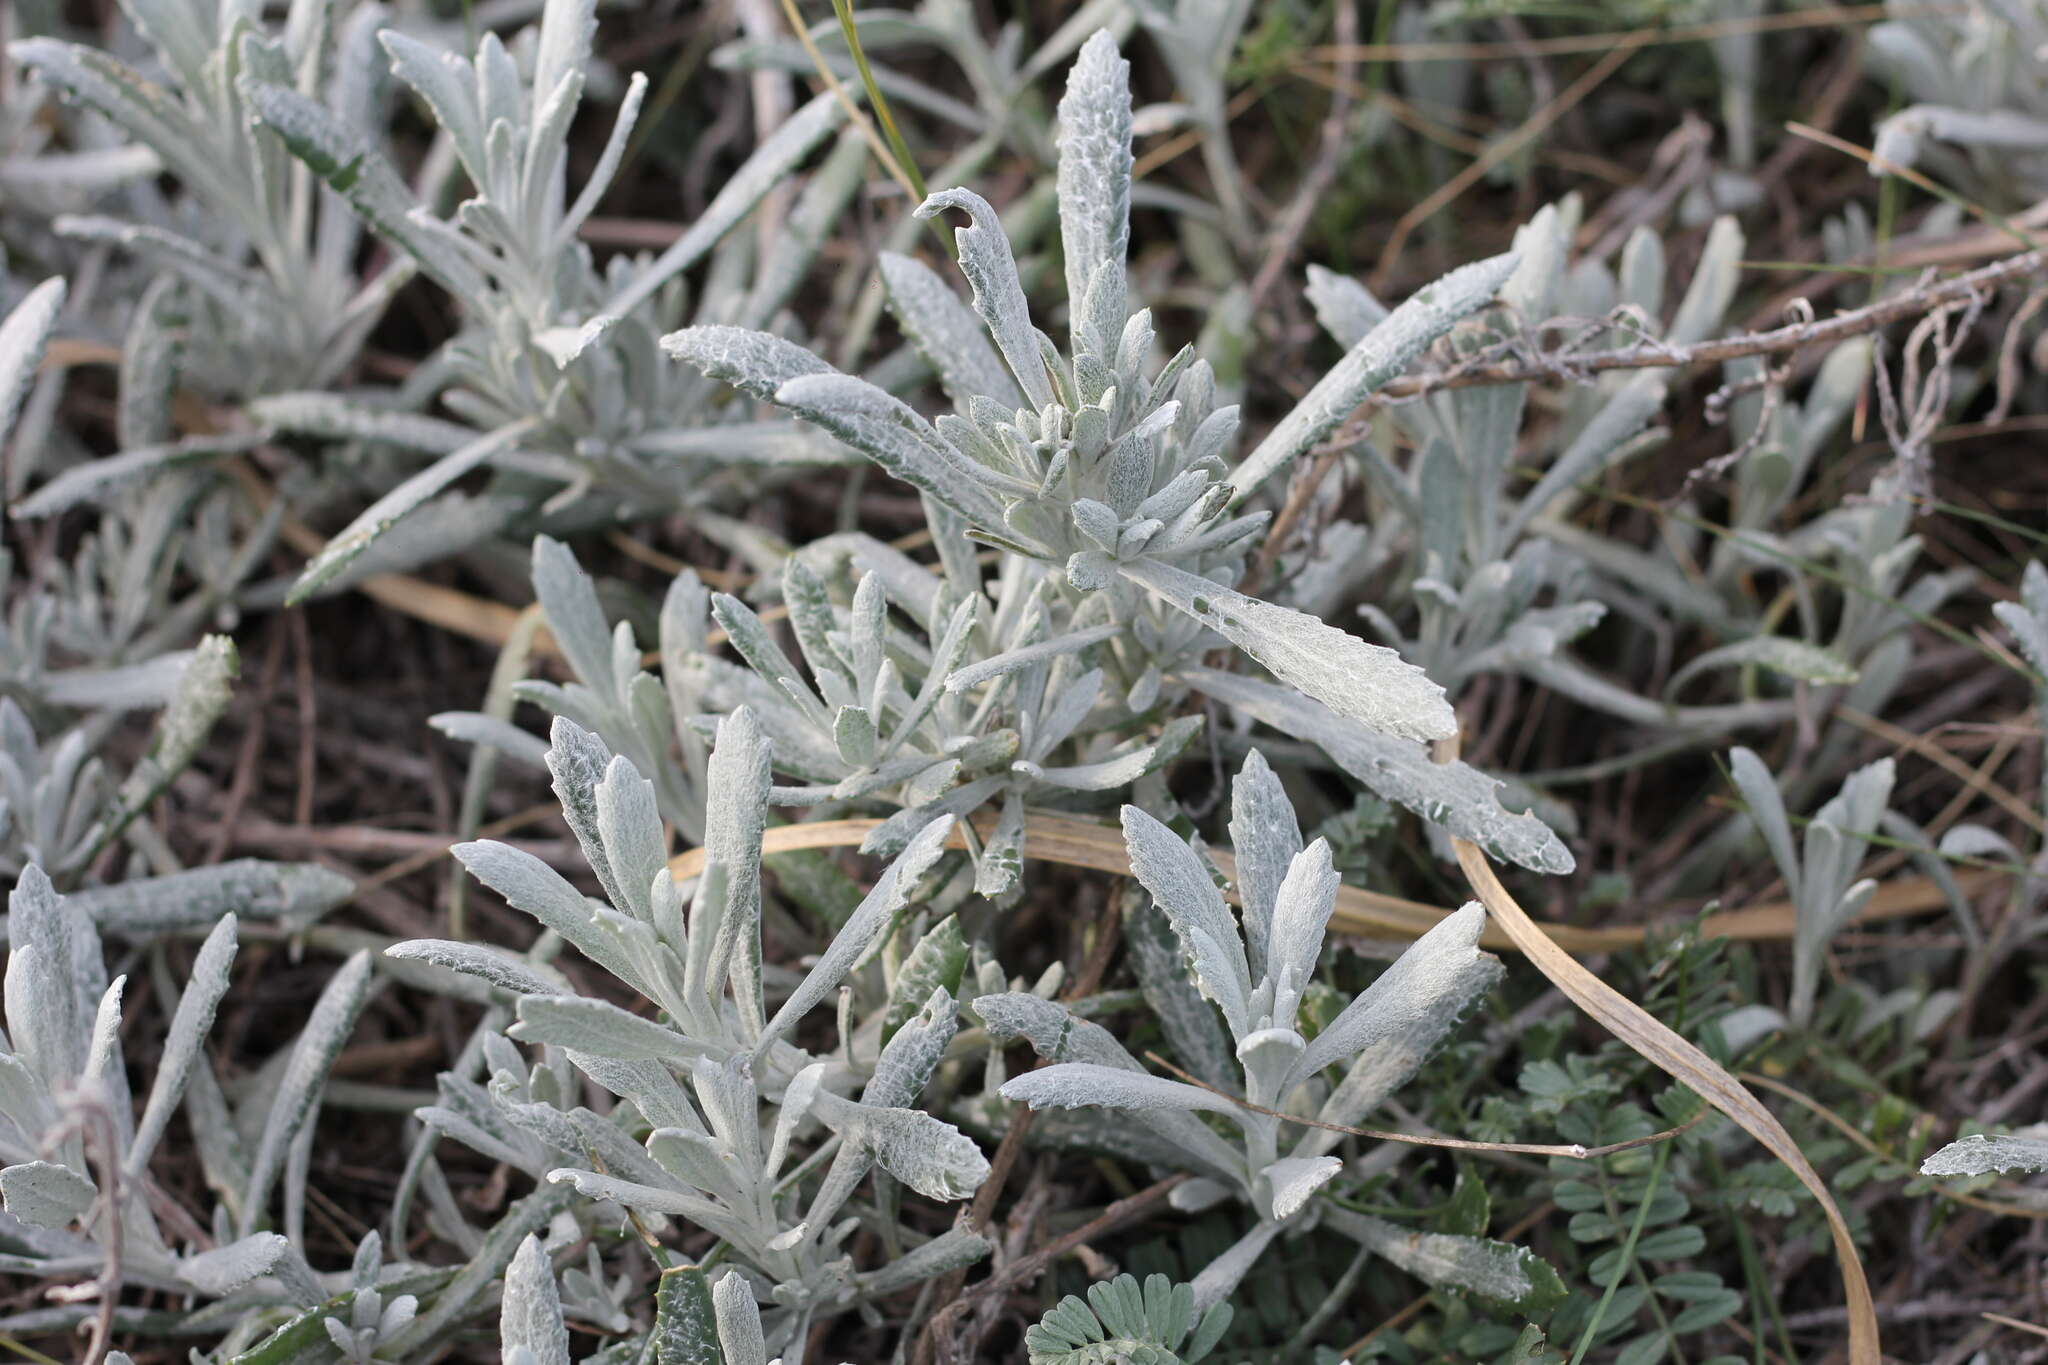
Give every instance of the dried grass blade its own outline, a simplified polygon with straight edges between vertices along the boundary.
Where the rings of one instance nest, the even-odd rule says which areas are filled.
[[[1499,880],[1480,848],[1465,841],[1453,840],[1459,862],[1473,890],[1494,920],[1550,982],[1621,1041],[1686,1085],[1745,1130],[1790,1169],[1803,1186],[1819,1201],[1829,1224],[1841,1269],[1849,1320],[1849,1358],[1853,1365],[1882,1365],[1878,1325],[1871,1293],[1847,1225],[1824,1183],[1782,1124],[1726,1070],[1575,960],[1526,914]]]
[[[1028,811],[1026,819],[1026,853],[1028,858],[1125,876],[1130,875],[1130,863],[1119,832],[1106,826],[1042,811]],[[1452,910],[1344,885],[1330,923],[1333,932],[1361,937],[1420,937]],[[871,818],[852,818],[777,826],[764,832],[763,856],[803,850],[856,847],[883,821]],[[1789,902],[1774,902],[1706,917],[1699,925],[1702,935],[1753,941],[1790,941],[1796,914]],[[1910,917],[1942,908],[1947,903],[1942,889],[1924,877],[1897,878],[1879,888],[1855,923]],[[1530,921],[1549,943],[1568,951],[1603,952],[1639,947],[1661,923],[1597,928]],[[678,882],[698,876],[704,863],[701,848],[679,852],[668,864]],[[1480,945],[1494,950],[1525,951],[1522,942],[1503,928],[1489,928]],[[1235,860],[1229,850],[1211,846],[1209,855],[1226,877],[1235,881]],[[1960,876],[1965,893],[1975,895],[1997,871]],[[986,839],[996,817],[986,811],[972,818],[978,837]],[[957,849],[966,847],[964,831],[955,827],[946,846]]]

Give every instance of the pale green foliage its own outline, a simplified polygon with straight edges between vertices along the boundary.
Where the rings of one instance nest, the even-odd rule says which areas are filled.
[[[1150,1275],[1141,1288],[1135,1277],[1127,1274],[1091,1286],[1086,1300],[1070,1294],[1025,1332],[1030,1365],[1193,1365],[1207,1357],[1228,1326],[1233,1312],[1227,1304],[1214,1304],[1197,1316],[1192,1288],[1185,1284],[1172,1284],[1164,1275]]]

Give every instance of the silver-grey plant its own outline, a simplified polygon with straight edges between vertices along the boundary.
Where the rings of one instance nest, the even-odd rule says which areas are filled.
[[[1326,840],[1303,844],[1292,806],[1273,771],[1255,749],[1234,781],[1231,831],[1237,859],[1236,914],[1203,851],[1136,806],[1125,806],[1122,826],[1134,873],[1170,925],[1188,974],[1222,1019],[1238,1071],[1227,1091],[1155,1075],[1141,1066],[1111,1033],[1051,1002],[1023,992],[981,997],[973,1005],[994,1038],[1027,1040],[1047,1064],[1004,1083],[1001,1096],[1039,1108],[1120,1110],[1155,1139],[1158,1152],[1195,1176],[1172,1193],[1176,1206],[1196,1210],[1228,1200],[1250,1206],[1252,1226],[1193,1281],[1196,1307],[1221,1303],[1281,1233],[1320,1221],[1425,1278],[1512,1302],[1535,1290],[1523,1251],[1475,1238],[1436,1237],[1426,1257],[1390,1224],[1315,1199],[1346,1166],[1333,1152],[1342,1135],[1409,1079],[1500,974],[1500,963],[1476,946],[1487,916],[1476,902],[1441,921],[1317,1032],[1302,1020],[1304,995],[1315,976],[1339,883]],[[1220,1116],[1236,1134],[1228,1140],[1208,1116]],[[1290,1137],[1294,1117],[1319,1124]]]

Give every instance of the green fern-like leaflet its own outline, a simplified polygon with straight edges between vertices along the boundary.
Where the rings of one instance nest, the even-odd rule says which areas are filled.
[[[1134,1276],[1128,1274],[1090,1286],[1086,1301],[1074,1294],[1066,1297],[1025,1333],[1030,1365],[1194,1365],[1212,1351],[1231,1321],[1232,1309],[1222,1302],[1211,1306],[1197,1318],[1192,1287],[1158,1274],[1149,1276],[1142,1287]]]

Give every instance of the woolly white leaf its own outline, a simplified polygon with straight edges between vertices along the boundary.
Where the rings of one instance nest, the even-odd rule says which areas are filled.
[[[1192,1283],[1195,1309],[1205,1310],[1222,1303],[1232,1294],[1284,1226],[1280,1222],[1262,1219],[1200,1272]]]
[[[345,1044],[369,993],[371,958],[367,949],[354,953],[330,979],[317,1001],[278,1083],[252,1163],[240,1213],[241,1231],[246,1238],[267,1213],[270,1192],[283,1168],[288,1150],[304,1125],[311,1119],[334,1060]]]
[[[500,1317],[500,1344],[503,1351],[526,1350],[538,1365],[570,1365],[568,1338],[553,1267],[537,1235],[525,1237],[506,1272]]]
[[[827,950],[789,997],[763,1032],[756,1049],[757,1057],[815,1007],[845,976],[907,903],[909,896],[942,855],[955,821],[949,815],[927,823],[890,865],[836,935]]]
[[[464,477],[519,444],[532,430],[536,422],[527,418],[485,434],[405,480],[366,509],[322,548],[301,574],[288,595],[287,604],[301,603],[341,574],[345,568],[402,519]]]
[[[1731,775],[1754,823],[1764,837],[1782,876],[1796,900],[1801,886],[1800,865],[1793,840],[1791,824],[1775,781],[1764,762],[1751,750],[1738,746],[1730,751],[1729,760]]]
[[[1070,72],[1057,117],[1057,189],[1074,355],[1109,355],[1124,322],[1132,166],[1132,114],[1128,62],[1123,59],[1110,32],[1098,31],[1083,47]]]
[[[1690,282],[1663,340],[1673,347],[1701,342],[1719,331],[1739,281],[1745,238],[1733,216],[1722,216],[1713,223]]]
[[[952,1126],[921,1110],[864,1105],[823,1091],[814,1100],[814,1110],[822,1121],[865,1150],[889,1173],[928,1198],[944,1202],[962,1200],[977,1190],[989,1173],[988,1162],[974,1142]]]
[[[902,1289],[913,1288],[947,1273],[974,1265],[989,1254],[992,1243],[965,1226],[954,1226],[862,1279],[861,1283],[866,1293],[880,1297]]]
[[[560,1046],[599,1057],[625,1061],[650,1061],[682,1063],[707,1053],[703,1045],[662,1024],[602,1000],[544,993],[523,995],[518,1003],[519,1021],[507,1033],[522,1041]]]
[[[396,959],[419,961],[480,978],[514,996],[556,994],[561,986],[541,975],[519,956],[507,951],[483,945],[449,940],[425,939],[401,942],[385,950],[385,956]]]
[[[916,411],[876,386],[854,376],[834,372],[800,376],[787,381],[774,392],[774,401],[868,455],[877,465],[981,525],[1002,525],[1001,507],[958,460],[949,454],[940,437]]]
[[[725,325],[705,325],[686,328],[663,337],[660,345],[673,357],[695,368],[708,377],[728,383],[757,398],[770,402],[783,384],[800,376],[839,373],[832,366],[801,346],[765,332]]]
[[[53,277],[36,286],[0,323],[0,445],[4,445],[22,403],[34,379],[48,341],[64,305],[67,287],[62,277]]]
[[[1267,979],[1271,989],[1267,1005],[1275,1028],[1292,1028],[1303,992],[1313,976],[1328,922],[1334,909],[1339,882],[1328,842],[1320,837],[1295,857],[1277,894],[1272,922]]]
[[[1022,393],[1004,365],[981,322],[936,273],[914,258],[888,251],[879,254],[879,269],[891,308],[903,330],[934,370],[954,405],[964,411],[970,399],[983,395],[1013,410],[1022,400]]]
[[[175,1010],[145,1108],[124,1158],[124,1175],[135,1180],[146,1166],[185,1090],[191,1072],[200,1059],[203,1040],[211,1028],[217,1006],[229,987],[231,966],[236,953],[237,921],[233,915],[224,915],[205,940],[195,958],[192,974]]]
[[[1555,876],[1571,872],[1575,864],[1569,848],[1535,815],[1509,813],[1495,797],[1501,783],[1463,762],[1435,763],[1421,744],[1376,732],[1336,714],[1318,702],[1293,691],[1239,675],[1202,668],[1182,668],[1178,676],[1211,697],[1235,707],[1293,737],[1318,745],[1345,771],[1379,795],[1407,807],[1451,833],[1475,843],[1496,858]]]
[[[919,219],[929,219],[950,208],[962,210],[970,221],[954,231],[960,267],[972,288],[973,304],[1033,409],[1042,409],[1054,399],[1010,246],[993,208],[980,196],[964,189],[948,189],[931,194],[915,212]]]
[[[1024,1103],[1035,1109],[1093,1106],[1141,1111],[1156,1110],[1203,1111],[1230,1114],[1241,1112],[1228,1099],[1184,1082],[1092,1063],[1070,1062],[1042,1067],[1008,1081],[999,1091],[1005,1099]]]
[[[1045,640],[990,656],[954,670],[945,678],[947,692],[957,693],[1036,664],[1067,654],[1075,654],[1123,636],[1126,628],[1119,625],[1105,625],[1071,630]]]
[[[1504,1304],[1517,1304],[1529,1298],[1537,1288],[1530,1272],[1535,1257],[1525,1249],[1481,1238],[1420,1232],[1348,1210],[1337,1209],[1329,1224],[1395,1265],[1434,1286],[1458,1288]]]
[[[86,501],[99,501],[115,490],[146,481],[157,475],[222,456],[251,450],[271,438],[265,431],[208,433],[173,442],[128,450],[109,457],[87,460],[64,470],[17,505],[14,515],[27,518],[46,517]],[[0,436],[7,430],[5,422],[0,421]],[[0,374],[0,384],[4,384],[7,376]]]
[[[1230,476],[1234,502],[1242,499],[1330,433],[1383,384],[1400,374],[1415,357],[1454,325],[1489,302],[1516,267],[1518,259],[1510,253],[1460,267],[1415,294],[1386,317],[1310,390]]]
[[[293,1251],[289,1239],[273,1231],[247,1235],[236,1241],[183,1259],[178,1266],[178,1277],[211,1297],[226,1295],[273,1269]]]
[[[63,1165],[38,1160],[0,1168],[0,1199],[9,1215],[33,1227],[62,1229],[83,1216],[91,1207],[99,1192],[91,1181]]]
[[[576,947],[585,956],[624,981],[633,982],[638,974],[613,937],[597,929],[593,922],[594,905],[546,863],[526,851],[493,841],[473,841],[454,845],[450,851],[474,877],[501,895],[513,908],[523,911]]]
[[[1826,686],[1852,684],[1860,677],[1859,671],[1836,651],[1784,636],[1760,635],[1711,649],[1690,660],[1672,675],[1664,690],[1667,696],[1676,695],[1686,682],[1706,671],[1731,666],[1760,666],[1795,680]]]
[[[354,890],[350,879],[318,864],[273,862],[250,858],[74,891],[64,899],[67,906],[86,915],[103,934],[142,939],[217,923],[222,915],[300,922],[314,920],[342,903]]]
[[[746,1277],[735,1271],[729,1271],[714,1284],[712,1293],[715,1317],[725,1365],[769,1365],[758,1306]]]
[[[2048,1170],[2048,1134],[2036,1132],[2005,1135],[1976,1135],[1948,1144],[1926,1158],[1921,1168],[1921,1174],[1933,1176],[1972,1176],[1999,1172]]]
[[[1348,350],[1358,345],[1387,315],[1387,309],[1362,285],[1350,277],[1312,263],[1307,266],[1307,283],[1304,291],[1315,312],[1318,322],[1331,337]]]
[[[1395,1044],[1415,1036],[1441,1037],[1479,994],[1492,985],[1500,970],[1498,961],[1476,947],[1487,918],[1483,906],[1472,901],[1437,924],[1401,954],[1400,958],[1311,1040],[1298,1068],[1304,1077],[1370,1048]]]
[[[1268,1165],[1262,1174],[1272,1189],[1270,1216],[1278,1221],[1288,1218],[1303,1208],[1312,1194],[1342,1170],[1343,1162],[1332,1155],[1301,1158],[1283,1158]]]
[[[1235,860],[1244,933],[1251,971],[1257,978],[1266,976],[1268,945],[1278,891],[1303,843],[1295,814],[1279,780],[1260,751],[1251,749],[1232,784],[1232,814],[1229,829]]]
[[[1215,883],[1191,847],[1152,816],[1128,804],[1122,810],[1122,827],[1133,872],[1172,924],[1204,995],[1220,1007],[1234,1037],[1242,1037],[1250,1028],[1251,983],[1236,925]]]
[[[1120,572],[1155,596],[1196,619],[1240,648],[1284,681],[1343,716],[1385,733],[1416,740],[1432,740],[1456,734],[1456,720],[1442,688],[1392,649],[1367,643],[1314,617],[1244,595],[1209,580],[1151,559],[1119,564]]]
[[[240,92],[258,119],[280,136],[289,150],[339,193],[380,233],[402,246],[427,273],[459,299],[486,296],[489,287],[474,264],[412,216],[413,196],[402,180],[360,132],[342,126],[327,108],[297,92],[274,83],[244,80]]]

